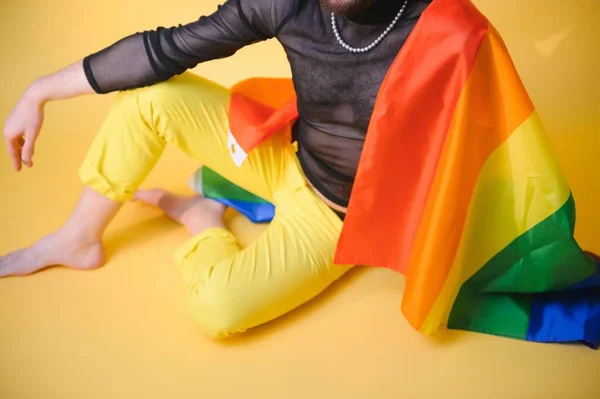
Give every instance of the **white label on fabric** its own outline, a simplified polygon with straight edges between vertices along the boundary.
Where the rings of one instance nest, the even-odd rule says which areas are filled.
[[[237,141],[231,132],[232,131],[228,131],[228,140],[227,144],[228,150],[236,166],[241,166],[248,156],[248,155],[239,145]]]
[[[203,195],[203,177],[202,179],[203,173],[203,167],[199,167],[196,171],[192,176],[189,181],[189,187],[196,193],[200,195]]]

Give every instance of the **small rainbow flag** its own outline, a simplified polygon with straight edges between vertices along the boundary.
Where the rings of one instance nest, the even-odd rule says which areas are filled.
[[[190,186],[193,191],[197,193],[226,205],[234,209],[247,217],[254,223],[266,223],[271,221],[275,215],[275,206],[269,202],[264,200],[234,184],[220,175],[210,168],[203,166],[198,169],[194,174],[190,182]]]

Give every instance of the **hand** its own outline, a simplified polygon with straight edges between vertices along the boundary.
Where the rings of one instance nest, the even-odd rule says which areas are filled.
[[[20,171],[24,163],[28,168],[33,166],[32,158],[34,154],[35,144],[43,122],[44,114],[44,102],[34,95],[33,90],[29,89],[20,99],[6,121],[4,132],[4,136],[8,147],[8,151],[15,170]]]

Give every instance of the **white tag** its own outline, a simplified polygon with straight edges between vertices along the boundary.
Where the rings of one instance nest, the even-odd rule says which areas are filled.
[[[196,193],[200,195],[203,195],[203,183],[202,174],[203,166],[200,166],[191,177],[188,184],[191,189]]]
[[[228,150],[236,166],[240,167],[249,155],[240,147],[232,133],[228,130],[228,140],[227,144]]]

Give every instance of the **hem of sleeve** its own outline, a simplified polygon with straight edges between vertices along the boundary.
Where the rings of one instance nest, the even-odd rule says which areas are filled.
[[[88,82],[94,91],[98,94],[105,94],[98,84],[93,74],[92,69],[90,63],[90,56],[83,58],[83,66],[85,75]]]

